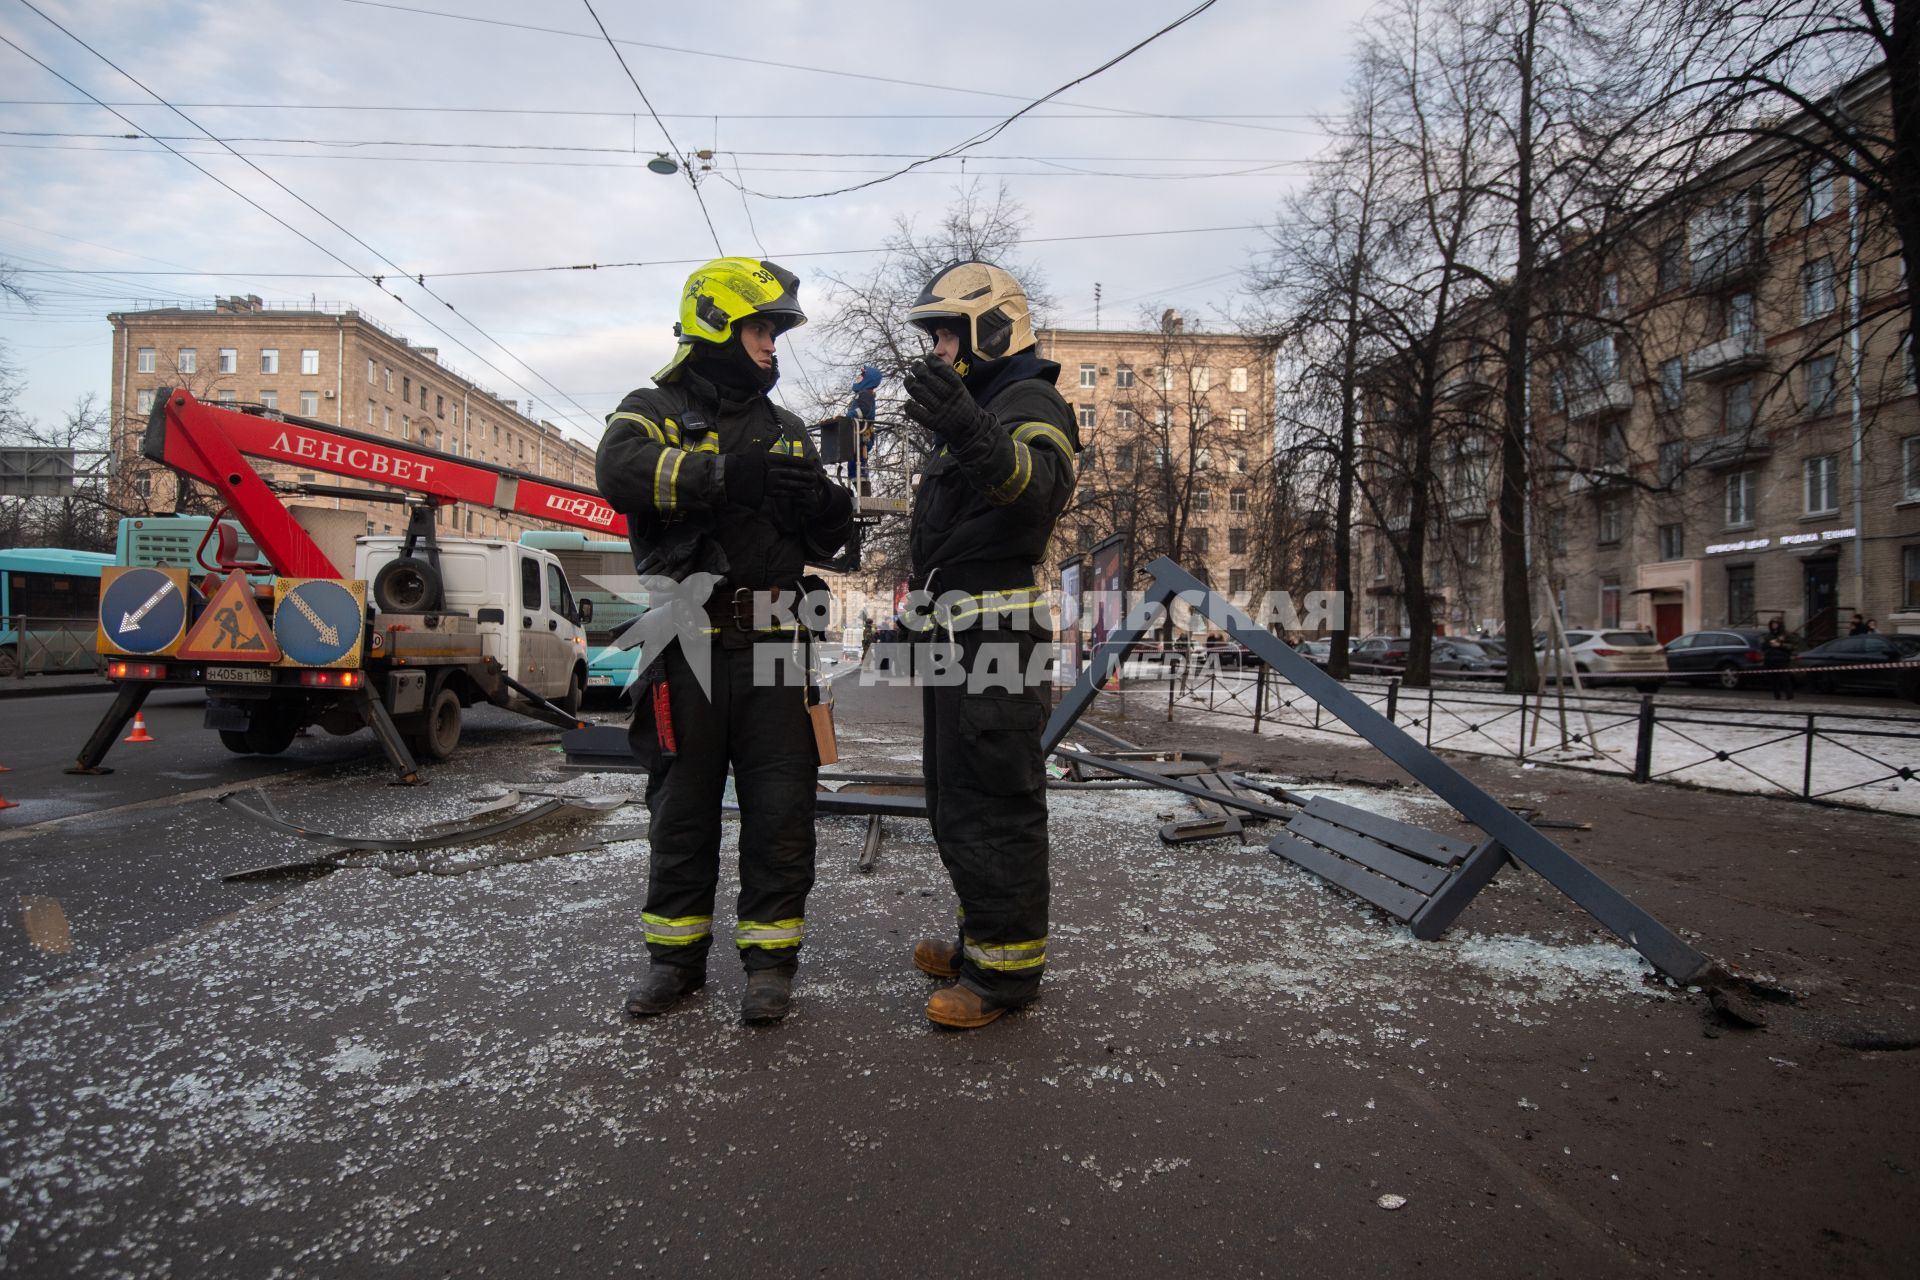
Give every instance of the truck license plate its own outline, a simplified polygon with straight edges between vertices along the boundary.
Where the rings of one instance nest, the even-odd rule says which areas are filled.
[[[268,684],[272,683],[273,677],[271,668],[263,667],[233,666],[208,666],[205,670],[205,678],[210,681]]]

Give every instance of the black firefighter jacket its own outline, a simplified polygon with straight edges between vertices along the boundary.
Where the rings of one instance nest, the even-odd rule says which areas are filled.
[[[755,450],[819,460],[804,423],[760,394],[743,400],[727,399],[711,381],[685,367],[672,382],[630,392],[611,416],[597,454],[596,475],[599,492],[629,520],[629,538],[639,572],[682,580],[695,571],[720,575],[728,588],[758,589],[795,584],[809,561],[826,560],[843,546],[851,526],[851,507],[843,490],[835,489],[822,509],[803,519],[770,500],[754,511],[730,502],[723,482],[728,457]]]
[[[1008,358],[975,397],[995,420],[995,427],[941,450],[928,467],[915,501],[911,537],[912,584],[935,591],[978,591],[1033,584],[1033,566],[1043,560],[1054,523],[1071,498],[1075,482],[1075,459],[1080,446],[1074,414],[1054,387],[1060,365],[1039,359],[1029,351]]]

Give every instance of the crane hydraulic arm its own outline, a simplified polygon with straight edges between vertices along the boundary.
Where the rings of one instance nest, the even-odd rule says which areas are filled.
[[[182,388],[157,394],[141,447],[145,457],[212,486],[276,571],[288,577],[343,577],[342,571],[331,563],[246,458],[260,458],[421,494],[431,505],[474,504],[611,535],[625,536],[627,522],[592,487],[560,481],[318,421],[291,416],[272,417],[204,404]]]

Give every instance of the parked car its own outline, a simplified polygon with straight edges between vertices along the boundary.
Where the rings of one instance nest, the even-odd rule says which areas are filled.
[[[1481,642],[1463,637],[1438,637],[1432,642],[1431,659],[1431,670],[1436,673],[1470,675],[1496,675],[1505,673],[1506,665],[1504,654],[1496,656]]]
[[[1399,670],[1405,667],[1410,640],[1405,637],[1374,636],[1364,639],[1350,649],[1350,668],[1359,671]]]
[[[1564,673],[1570,670],[1583,675],[1621,676],[1641,675],[1646,678],[1631,681],[1608,679],[1598,683],[1631,683],[1640,692],[1654,692],[1663,686],[1667,670],[1666,653],[1651,634],[1643,631],[1582,629],[1565,631],[1566,648],[1561,651],[1559,670]],[[1554,670],[1553,655],[1542,636],[1536,639],[1536,658],[1543,677],[1550,677]]]
[[[1821,667],[1849,668],[1920,660],[1920,637],[1863,635],[1838,638],[1796,655],[1794,662],[1796,668],[1813,668],[1815,673],[1806,678],[1814,689],[1821,692],[1860,691],[1920,700],[1920,667],[1892,667],[1884,669],[1818,671]]]
[[[1324,668],[1330,659],[1331,640],[1304,640],[1295,647],[1297,653],[1306,658],[1315,665]]]
[[[1764,662],[1762,649],[1765,631],[1749,628],[1728,628],[1685,633],[1666,644],[1667,667],[1671,676],[1692,681],[1715,680],[1722,688],[1735,689],[1744,682],[1753,683],[1747,674],[1762,669]]]

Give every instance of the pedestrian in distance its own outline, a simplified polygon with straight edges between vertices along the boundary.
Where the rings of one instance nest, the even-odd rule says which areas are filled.
[[[1848,636],[1858,636],[1868,634],[1870,630],[1869,622],[1864,616],[1856,612],[1853,616],[1848,631]]]
[[[904,414],[932,435],[936,448],[916,496],[910,537],[911,587],[941,603],[930,614],[903,619],[917,654],[940,644],[956,679],[930,680],[923,689],[923,761],[929,821],[960,904],[954,937],[921,939],[912,952],[915,967],[936,978],[958,978],[931,994],[925,1013],[939,1027],[977,1028],[1036,1000],[1047,956],[1050,882],[1042,732],[1048,714],[1043,687],[1026,679],[1034,651],[1050,652],[1051,638],[1035,576],[1058,517],[1072,495],[1079,444],[1075,416],[1055,388],[1060,365],[1039,358],[1026,295],[1013,276],[993,264],[968,260],[936,272],[909,312],[908,320],[932,341],[932,351],[908,369]]]
[[[1771,677],[1773,700],[1793,700],[1795,696],[1790,667],[1793,656],[1791,638],[1781,618],[1775,617],[1769,621],[1762,647],[1763,665]]]
[[[876,641],[877,631],[871,615],[863,615],[861,633],[861,662],[863,669],[868,661]]]
[[[805,929],[805,903],[815,876],[815,797],[819,765],[805,688],[756,684],[755,674],[812,640],[791,617],[807,562],[829,558],[846,543],[852,520],[852,497],[827,478],[803,422],[768,399],[779,373],[775,352],[778,336],[805,322],[795,275],[769,262],[723,257],[695,270],[681,291],[675,356],[649,387],[631,392],[609,418],[595,467],[599,490],[626,519],[639,575],[698,585],[687,609],[700,625],[681,627],[642,675],[629,737],[636,756],[648,767],[650,865],[642,922],[651,964],[625,1006],[637,1018],[663,1014],[705,984],[718,882],[724,789],[731,766],[740,805],[739,882],[734,943],[748,976],[741,1017],[754,1026],[777,1022],[787,1015]],[[686,649],[697,645],[704,684]]]

